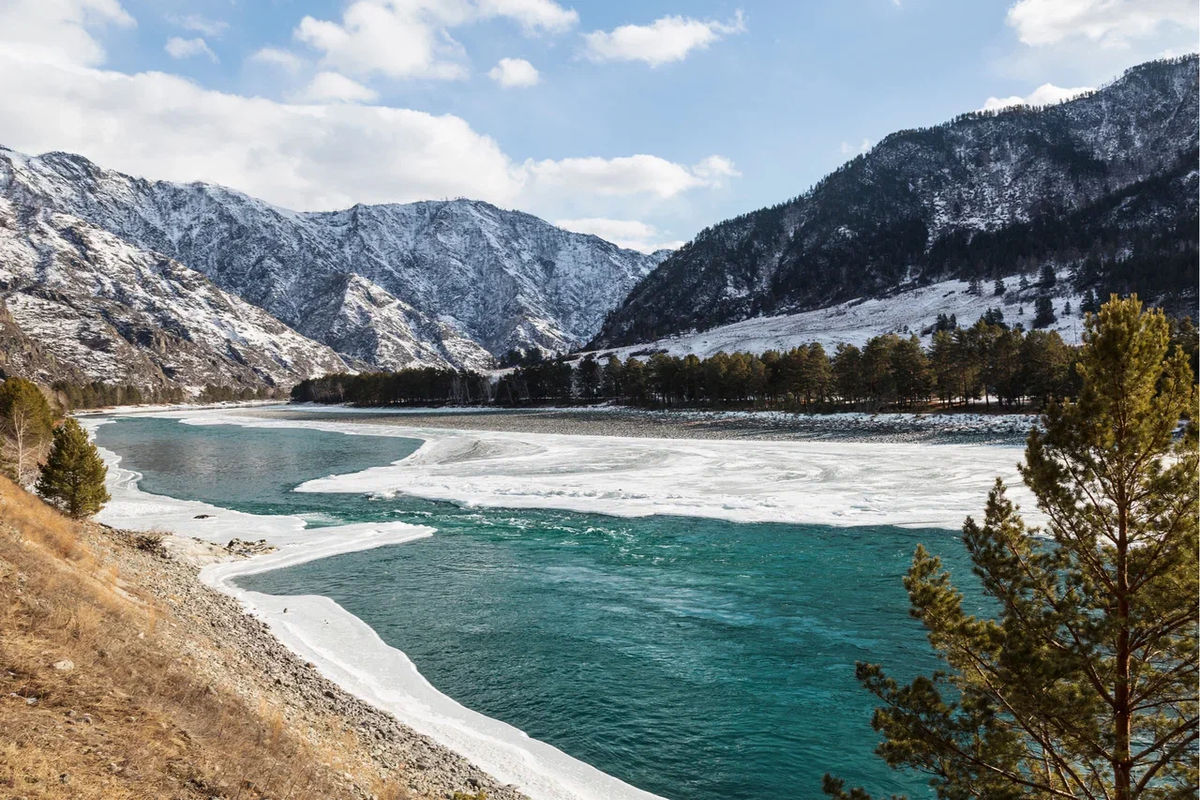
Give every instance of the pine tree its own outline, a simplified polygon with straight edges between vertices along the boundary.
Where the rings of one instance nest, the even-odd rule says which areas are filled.
[[[955,341],[951,333],[945,330],[935,332],[930,350],[930,360],[934,384],[942,400],[948,403],[952,402],[958,393],[959,383],[958,379],[959,373],[956,359],[957,355]]]
[[[933,375],[931,371],[928,357],[922,349],[918,339],[914,337],[897,339],[893,344],[890,356],[890,365],[897,398],[907,405],[917,401],[927,399],[933,386]]]
[[[1024,393],[1045,403],[1071,394],[1070,376],[1072,352],[1056,331],[1035,331],[1030,332],[1021,343],[1019,374]]]
[[[617,356],[609,354],[603,370],[602,389],[604,396],[611,398],[618,398],[624,395],[624,366]]]
[[[1057,277],[1053,267],[1049,264],[1045,264],[1041,269],[1039,275],[1038,285],[1044,289],[1049,289],[1056,285]]]
[[[1019,380],[1021,364],[1020,359],[1023,336],[1021,331],[1012,329],[1002,331],[996,339],[989,359],[985,366],[985,382],[989,385],[1004,404],[1011,405],[1022,396],[1022,388]]]
[[[833,381],[833,373],[831,361],[820,343],[812,343],[806,348],[804,390],[806,404],[811,400],[824,402],[831,392]]]
[[[899,339],[894,333],[870,338],[863,347],[861,357],[861,366],[863,386],[866,395],[877,407],[895,402],[897,393],[897,385],[892,365],[892,353]]]
[[[107,469],[96,448],[75,419],[69,417],[54,431],[52,448],[36,488],[38,493],[73,518],[82,519],[97,513],[110,498],[105,486]]]
[[[580,395],[587,399],[593,399],[599,395],[602,378],[602,368],[590,352],[579,364],[577,370]]]
[[[1043,294],[1037,297],[1035,304],[1035,314],[1033,322],[1033,328],[1043,328],[1048,326],[1057,320],[1053,307],[1051,298],[1047,295]]]
[[[1160,312],[1143,313],[1137,298],[1113,298],[1087,325],[1078,369],[1083,383],[1077,403],[1050,406],[1043,419],[1044,432],[1031,432],[1021,475],[1048,521],[1045,531],[1027,527],[999,480],[989,496],[984,523],[966,520],[963,538],[985,592],[995,603],[995,619],[970,616],[939,559],[919,547],[905,582],[913,610],[948,669],[901,685],[878,665],[858,664],[857,677],[884,702],[872,722],[884,739],[876,751],[893,767],[926,771],[940,798],[1070,798],[1140,800],[1195,797],[1198,786],[1197,654],[1198,574],[1197,427],[1192,421],[1181,437],[1175,434],[1178,421],[1196,412],[1196,389],[1186,355],[1176,347],[1168,356],[1168,323]],[[825,792],[836,798],[866,800],[867,793],[826,775]]]
[[[35,384],[20,378],[9,378],[0,385],[0,456],[9,475],[20,484],[26,485],[36,477],[39,462],[44,456],[52,435],[53,415],[44,396]]]
[[[858,403],[862,399],[864,392],[861,351],[853,345],[842,343],[837,346],[832,362],[833,383],[839,396],[843,402],[853,405]]]

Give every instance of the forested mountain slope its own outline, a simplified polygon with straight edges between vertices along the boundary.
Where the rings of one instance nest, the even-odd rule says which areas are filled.
[[[1034,281],[1042,267],[1071,270],[1074,291],[1133,291],[1174,311],[1195,313],[1197,277],[1197,58],[1193,56],[1139,65],[1099,91],[1056,106],[970,113],[936,127],[896,132],[792,201],[734,218],[704,230],[636,286],[624,304],[611,314],[593,345],[601,347],[635,343],[765,315],[778,315],[826,307],[858,298],[875,298],[949,279],[988,281],[1021,274]]]

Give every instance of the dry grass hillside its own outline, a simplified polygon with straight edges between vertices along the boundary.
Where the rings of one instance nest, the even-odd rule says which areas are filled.
[[[136,539],[95,525],[73,523],[9,481],[0,477],[0,798],[70,798],[116,800],[127,798],[272,798],[409,797],[407,786],[373,759],[363,736],[332,715],[288,716],[289,704],[282,696],[220,680],[212,666],[228,658],[218,637],[205,632],[145,586],[136,561],[162,557],[138,551]]]

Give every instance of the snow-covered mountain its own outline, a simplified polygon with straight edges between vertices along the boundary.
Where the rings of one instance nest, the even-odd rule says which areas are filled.
[[[81,219],[44,207],[21,205],[0,196],[0,334],[5,350],[4,371],[44,380],[89,380],[146,387],[221,385],[235,387],[287,386],[303,378],[348,369],[347,362],[330,348],[306,338],[258,308],[218,288],[203,275],[159,254],[143,250]]]
[[[598,331],[604,317],[664,257],[624,249],[593,236],[565,231],[533,216],[466,199],[355,207],[340,212],[292,213],[220,186],[150,181],[103,169],[80,156],[57,152],[32,158],[0,147],[0,195],[21,206],[52,210],[85,220],[142,249],[163,254],[208,276],[218,286],[265,310],[310,338],[327,344],[346,356],[383,368],[423,365],[480,367],[512,347],[564,350],[588,340]]]
[[[1179,312],[1195,313],[1197,246],[1197,58],[1193,56],[1139,65],[1099,91],[1059,105],[967,114],[940,126],[894,133],[793,200],[714,225],[665,260],[608,319],[594,347],[629,345],[757,318],[799,314],[856,300],[904,297],[906,292],[946,280],[993,282],[1022,274],[1033,282],[1044,265],[1068,275],[1070,285],[1054,290],[1058,295],[1137,291],[1145,298]]]

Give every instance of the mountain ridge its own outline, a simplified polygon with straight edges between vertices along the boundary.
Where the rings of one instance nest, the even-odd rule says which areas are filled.
[[[1081,290],[1138,290],[1165,304],[1187,309],[1195,297],[1195,181],[1197,113],[1196,55],[1138,65],[1099,90],[1054,106],[968,113],[936,126],[895,132],[791,200],[711,225],[662,262],[609,316],[590,349],[633,344],[758,317],[797,313],[945,279],[987,280],[1034,272],[1042,265],[1074,267]],[[1132,270],[1129,261],[1162,256],[1171,280],[1160,281],[1146,263]],[[1139,186],[1146,190],[1115,205],[1122,193]],[[1136,216],[1129,208],[1139,205],[1155,212]]]
[[[11,345],[8,368],[149,385],[226,383],[278,387],[323,371],[427,366],[483,369],[512,348],[561,351],[635,345],[766,317],[783,338],[784,317],[867,299],[906,297],[922,287],[961,281],[978,300],[980,282],[1006,283],[1006,310],[1020,322],[1032,317],[1026,307],[1052,293],[1070,315],[1097,293],[1135,290],[1159,306],[1194,311],[1198,182],[1196,55],[1138,65],[1101,89],[1057,105],[965,114],[936,126],[895,132],[791,200],[711,225],[677,252],[635,253],[593,235],[565,231],[535,216],[467,198],[356,206],[334,211],[292,212],[215,183],[154,181],[102,168],[82,156],[58,151],[31,157],[0,146],[0,338]],[[889,323],[899,331],[926,329],[929,321],[889,313]],[[1027,288],[1045,270],[1058,277],[1059,289]]]
[[[57,151],[33,157],[0,147],[0,194],[24,206],[53,208],[96,225],[141,248],[163,254],[210,277],[218,286],[267,311],[309,338],[333,346],[347,358],[381,368],[430,365],[481,368],[512,347],[567,350],[596,334],[604,315],[663,257],[623,249],[598,237],[562,230],[532,215],[469,199],[355,206],[336,211],[298,212],[276,207],[238,191],[213,184],[155,181],[101,168],[82,156]]]

